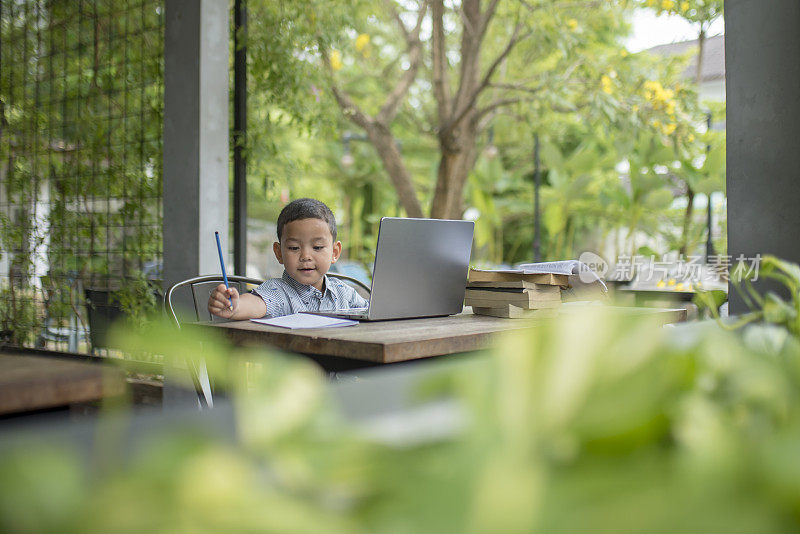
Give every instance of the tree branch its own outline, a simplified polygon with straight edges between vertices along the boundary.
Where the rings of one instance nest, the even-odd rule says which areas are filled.
[[[395,117],[400,104],[416,77],[422,57],[422,44],[419,38],[422,25],[427,8],[428,1],[425,0],[420,8],[414,29],[406,35],[408,45],[409,63],[409,67],[401,77],[394,89],[391,91],[376,117],[376,121],[387,124]]]
[[[455,127],[475,104],[479,95],[489,84],[491,78],[498,67],[506,58],[516,45],[520,41],[528,37],[532,32],[530,31],[520,34],[522,23],[518,23],[515,27],[511,37],[505,48],[495,59],[487,70],[481,81],[475,88],[460,108],[454,115],[455,117],[448,125],[449,128]]]
[[[521,23],[516,24],[511,37],[505,48],[503,50],[495,59],[487,70],[481,82],[474,92],[471,98],[472,102],[477,96],[489,83],[491,78],[498,67],[506,58],[516,45],[518,43],[532,34],[530,30],[522,34],[519,34],[523,24]]]
[[[536,99],[532,98],[518,97],[513,98],[506,98],[497,100],[482,108],[478,109],[474,119],[476,121],[480,120],[484,116],[494,111],[499,108],[509,106],[515,104],[535,101]]]
[[[534,6],[529,2],[525,0],[518,0],[518,2],[526,8],[530,13],[544,8],[548,8],[556,10],[581,9],[590,9],[607,4],[608,0],[594,0],[590,2],[586,2],[585,0],[573,1],[567,1],[556,4],[542,4]]]
[[[531,97],[516,97],[514,98],[506,98],[497,100],[478,110],[473,119],[478,125],[478,129],[482,129],[485,123],[482,119],[489,114],[501,108],[507,107],[516,104],[534,102],[539,99]],[[588,106],[587,101],[569,106],[551,106],[550,110],[557,113],[573,113]]]
[[[459,13],[464,29],[463,31],[464,35],[477,35],[476,29],[464,10],[465,4],[467,4],[466,1],[462,3],[461,9],[459,9]]]
[[[433,0],[432,7],[432,69],[433,91],[437,106],[439,124],[445,124],[447,116],[447,111],[450,107],[450,95],[448,73],[448,64],[446,54],[446,47],[443,18],[444,18],[444,11],[443,0]]]
[[[396,9],[395,3],[390,0],[384,0],[384,4],[385,8],[389,11],[391,18],[395,20],[403,35],[405,40],[408,41],[409,39],[409,32]]]
[[[319,47],[323,63],[328,73],[329,83],[332,92],[337,103],[341,109],[344,116],[357,125],[365,129],[372,123],[372,119],[361,110],[344,91],[338,87],[333,76],[333,72],[330,66],[330,59],[324,46],[320,43]]]
[[[436,127],[428,121],[420,118],[416,113],[403,110],[402,109],[398,115],[398,121],[409,124],[417,131],[429,135],[435,136],[436,132]]]
[[[478,31],[479,36],[481,40],[485,34],[489,23],[495,14],[496,10],[499,0],[492,0],[484,13],[480,19],[480,23]]]
[[[460,108],[460,103],[471,90],[477,82],[477,75],[479,67],[479,61],[481,44],[477,31],[481,16],[479,0],[462,0],[460,11],[463,27],[460,46],[460,74],[458,86],[455,97],[448,109],[449,117],[453,117]],[[453,119],[448,119],[441,127],[443,135],[447,135],[445,130],[452,129]]]
[[[336,86],[334,82],[331,82],[331,89],[336,101],[341,109],[344,116],[359,126],[365,129],[369,127],[372,122],[371,118],[366,115],[349,97],[349,96]]]
[[[489,84],[488,88],[496,89],[500,89],[508,91],[518,91],[530,93],[536,93],[540,91],[543,87],[542,85],[530,87],[529,82],[522,82],[517,84]]]

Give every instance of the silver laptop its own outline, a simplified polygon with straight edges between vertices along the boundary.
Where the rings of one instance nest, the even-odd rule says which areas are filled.
[[[315,314],[366,321],[451,315],[462,312],[474,229],[473,221],[383,217],[380,222],[374,265],[370,298],[368,308],[326,312],[310,312]]]

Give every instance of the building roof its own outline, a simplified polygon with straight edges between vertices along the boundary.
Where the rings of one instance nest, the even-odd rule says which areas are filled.
[[[704,45],[701,81],[707,82],[725,79],[725,55],[724,34],[706,38]],[[650,53],[666,56],[682,54],[695,50],[691,61],[682,75],[687,78],[695,79],[696,73],[697,56],[696,52],[698,40],[693,40],[661,45],[645,50]]]

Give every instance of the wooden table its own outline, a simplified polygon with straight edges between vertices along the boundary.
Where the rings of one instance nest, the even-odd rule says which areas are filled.
[[[222,332],[237,345],[268,345],[282,350],[311,356],[329,370],[337,367],[337,359],[341,369],[407,361],[422,358],[473,351],[489,347],[498,332],[516,329],[530,328],[532,324],[540,324],[547,319],[533,321],[473,315],[468,307],[465,312],[454,316],[387,321],[363,322],[356,326],[333,328],[291,330],[245,321],[213,323],[194,323],[194,327],[215,329]],[[686,309],[639,308],[613,307],[609,305],[608,309],[631,316],[638,315],[656,315],[663,324],[683,321],[686,317]],[[349,366],[340,366],[345,362],[350,362]]]
[[[0,415],[14,414],[67,406],[79,403],[97,401],[106,397],[120,395],[126,391],[125,371],[114,367],[80,361],[71,361],[65,358],[55,358],[20,354],[0,353]]]

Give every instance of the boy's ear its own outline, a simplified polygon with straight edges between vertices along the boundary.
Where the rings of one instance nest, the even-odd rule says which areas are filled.
[[[342,250],[342,244],[340,241],[336,241],[333,245],[332,250],[333,251],[332,258],[332,262],[330,263],[335,263],[340,255]]]
[[[282,258],[281,247],[279,242],[274,242],[273,245],[273,251],[277,260],[279,264],[283,264]]]

